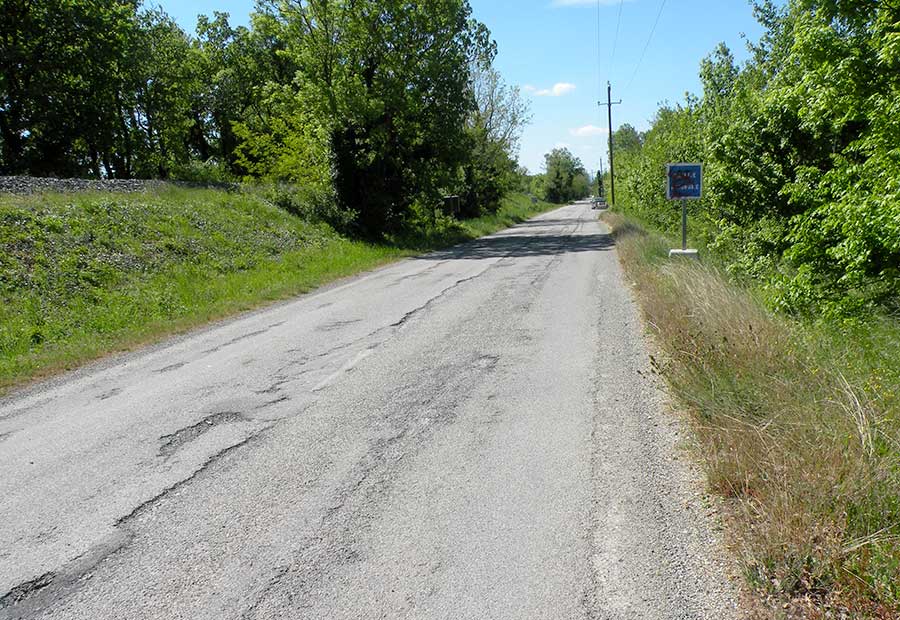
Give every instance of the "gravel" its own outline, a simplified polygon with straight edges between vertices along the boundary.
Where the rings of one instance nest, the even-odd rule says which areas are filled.
[[[65,179],[45,177],[11,176],[0,176],[0,194],[28,195],[49,192],[66,193],[91,191],[125,193],[137,193],[162,187],[168,184],[184,187],[209,187],[221,189],[231,189],[239,187],[235,184],[221,183],[210,184],[188,183],[190,182],[129,179]]]

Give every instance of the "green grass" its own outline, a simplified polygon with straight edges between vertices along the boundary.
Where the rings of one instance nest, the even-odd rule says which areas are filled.
[[[666,253],[673,242],[614,212],[604,217],[613,229],[622,262],[635,287],[646,321],[663,353],[654,363],[682,407],[691,416],[701,460],[705,463],[709,488],[723,498],[729,517],[729,539],[742,564],[749,587],[761,595],[763,617],[810,617],[895,618],[900,612],[900,363],[900,323],[886,317],[859,324],[800,323],[769,312],[755,291],[733,284],[712,261],[669,260]]]
[[[167,188],[140,194],[48,194],[25,197],[0,195],[0,393],[18,384],[71,368],[113,352],[132,349],[170,335],[274,301],[303,293],[336,279],[361,272],[424,250],[433,249],[488,233],[552,207],[545,203],[532,204],[525,196],[510,196],[498,215],[455,225],[442,220],[438,231],[378,245],[344,238],[325,225],[307,222],[268,203],[256,192],[238,193],[210,190]]]
[[[523,194],[513,194],[505,200],[502,209],[495,214],[487,215],[463,223],[472,238],[480,237],[525,221],[539,213],[560,206],[540,202],[534,205],[529,197]]]
[[[521,193],[512,193],[504,199],[500,208],[496,213],[484,215],[478,218],[459,221],[440,214],[436,216],[429,210],[420,212],[412,221],[410,228],[394,235],[390,240],[391,245],[419,251],[426,251],[469,241],[492,233],[525,221],[539,214],[563,206],[540,201],[535,202],[531,197]]]

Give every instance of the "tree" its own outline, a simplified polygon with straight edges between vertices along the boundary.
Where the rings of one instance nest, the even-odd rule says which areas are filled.
[[[127,95],[131,97],[131,106],[126,123],[131,129],[133,146],[128,148],[137,155],[131,169],[134,175],[143,178],[168,178],[174,168],[187,165],[195,154],[190,148],[192,135],[197,129],[198,121],[194,114],[196,103],[204,86],[200,53],[192,44],[190,37],[167,15],[159,10],[144,12],[140,17],[140,34],[135,40],[132,47],[133,61],[132,81]]]
[[[874,3],[861,0],[790,0],[781,7],[769,1],[755,3],[755,12],[765,30],[760,42],[751,46],[752,59],[739,68],[728,48],[721,44],[700,65],[702,96],[688,96],[684,104],[663,106],[645,135],[623,127],[613,136],[617,149],[616,181],[621,206],[664,228],[677,227],[677,215],[664,199],[664,163],[692,159],[705,162],[704,199],[693,206],[701,233],[726,262],[730,273],[761,281],[774,308],[820,316],[843,316],[880,308],[896,311],[900,306],[900,174],[896,148],[900,138],[900,44],[897,37],[900,10],[895,3]]]
[[[463,165],[463,185],[461,211],[462,217],[475,217],[485,212],[495,212],[500,206],[501,199],[518,182],[516,158],[518,147],[518,140],[522,130],[530,119],[527,102],[522,98],[518,88],[510,87],[504,83],[499,73],[492,67],[477,63],[472,68],[472,85],[475,107],[471,113],[466,126],[469,145],[467,159]]]
[[[581,161],[565,148],[557,148],[545,155],[544,194],[545,199],[554,203],[562,203],[588,196],[590,189],[587,174]]]
[[[273,3],[280,20],[298,32],[289,49],[299,68],[296,78],[298,106],[310,110],[327,137],[334,189],[342,206],[357,212],[361,230],[373,237],[399,226],[415,202],[432,203],[441,195],[440,188],[450,186],[456,171],[466,158],[465,122],[474,107],[470,89],[470,68],[474,62],[488,63],[495,53],[486,29],[471,18],[471,8],[466,0],[429,0],[413,3],[397,0],[362,0],[351,3],[338,0],[312,0],[303,4],[281,0]]]
[[[237,139],[234,154],[234,166],[239,175],[254,178],[263,178],[297,184],[313,192],[328,193],[331,185],[330,156],[326,126],[309,107],[301,104],[294,79],[300,69],[293,45],[302,36],[303,22],[298,18],[289,18],[272,3],[258,3],[257,10],[253,15],[248,44],[252,51],[253,79],[255,83],[249,105],[240,112],[240,119],[231,124]]]
[[[198,131],[192,135],[192,144],[203,161],[211,159],[234,175],[246,174],[249,170],[240,164],[238,151],[242,137],[247,138],[255,132],[247,130],[251,126],[258,128],[260,137],[265,136],[271,137],[271,108],[279,97],[270,98],[274,90],[288,86],[298,69],[284,52],[286,45],[284,33],[276,19],[261,6],[260,11],[252,16],[252,28],[232,27],[228,21],[228,13],[215,12],[212,19],[202,15],[198,20],[196,46],[201,53],[203,78],[206,85],[193,110]]]
[[[626,123],[619,127],[613,134],[613,143],[616,155],[622,152],[631,152],[640,150],[642,143],[642,135],[631,125]]]
[[[117,97],[127,70],[126,55],[128,42],[136,30],[136,5],[132,0],[71,0],[67,2],[48,0],[4,0],[0,14],[0,145],[0,170],[6,173],[52,174],[70,176],[105,173],[116,174],[111,157],[117,145]]]

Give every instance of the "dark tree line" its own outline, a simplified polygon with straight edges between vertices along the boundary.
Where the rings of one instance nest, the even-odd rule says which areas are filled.
[[[143,8],[137,0],[0,0],[0,173],[51,176],[206,180],[267,179],[297,184],[353,213],[360,229],[374,235],[398,226],[418,204],[429,204],[448,192],[463,196],[464,216],[498,208],[502,196],[516,183],[515,157],[519,132],[529,117],[518,91],[505,85],[492,66],[496,49],[485,26],[473,19],[467,0],[426,0],[414,3],[396,0],[259,0],[250,27],[232,27],[225,13],[199,19],[195,35],[186,33],[162,11]]]

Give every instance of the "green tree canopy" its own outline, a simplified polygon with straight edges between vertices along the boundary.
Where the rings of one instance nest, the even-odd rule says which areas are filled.
[[[900,160],[897,156],[900,125],[900,4],[859,0],[791,0],[781,7],[769,1],[755,3],[755,12],[766,31],[759,42],[751,46],[752,60],[738,67],[731,52],[722,44],[700,65],[703,94],[689,97],[683,105],[663,106],[638,149],[631,148],[631,130],[617,132],[613,141],[621,142],[622,156],[617,160],[616,181],[625,207],[664,227],[676,227],[676,217],[663,198],[665,162],[692,160],[704,161],[706,174],[705,199],[694,206],[708,240],[726,259],[733,274],[762,281],[774,306],[792,312],[841,316],[879,307],[900,311]]]
[[[335,202],[354,215],[359,232],[375,237],[401,226],[419,207],[434,205],[444,194],[455,193],[464,197],[464,217],[496,209],[503,195],[520,181],[515,162],[519,132],[528,120],[527,106],[517,90],[506,85],[491,64],[497,51],[487,29],[474,18],[468,0],[258,0],[249,27],[232,27],[225,12],[199,18],[195,35],[184,32],[165,12],[136,0],[3,0],[0,15],[0,173],[70,176],[208,179],[263,178],[297,184],[318,201]]]
[[[565,148],[557,148],[545,155],[544,196],[546,200],[556,203],[562,203],[588,196],[590,192],[590,187],[587,174],[581,161]]]

